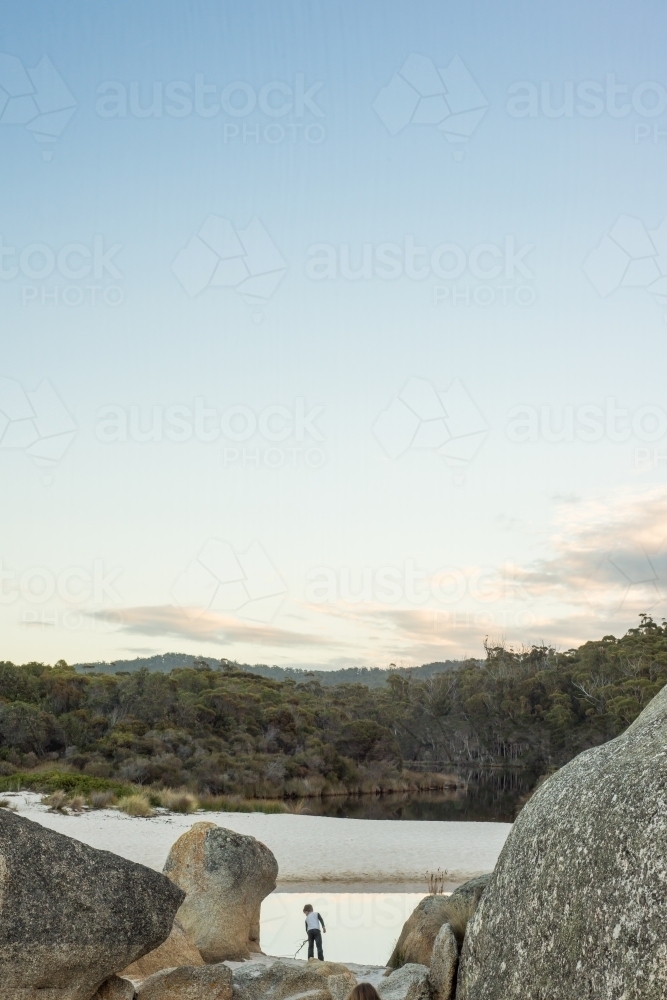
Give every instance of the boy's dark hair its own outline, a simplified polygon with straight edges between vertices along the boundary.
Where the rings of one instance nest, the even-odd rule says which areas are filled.
[[[303,909],[303,913],[308,913],[313,912],[313,908],[311,904],[306,904]]]
[[[371,983],[363,982],[353,988],[349,994],[347,1000],[380,1000],[378,993]]]

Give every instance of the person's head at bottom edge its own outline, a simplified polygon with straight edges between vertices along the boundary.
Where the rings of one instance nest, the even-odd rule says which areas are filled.
[[[354,987],[349,994],[347,1000],[380,1000],[379,994],[373,985],[367,982],[362,982]]]

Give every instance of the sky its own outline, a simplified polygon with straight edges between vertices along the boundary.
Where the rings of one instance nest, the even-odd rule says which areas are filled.
[[[667,9],[650,1],[600,6],[331,0],[49,3],[34,1],[0,10],[0,299],[4,332],[0,369],[1,568],[0,633],[3,660],[93,662],[175,651],[310,668],[399,665],[482,655],[485,641],[519,647],[545,642],[563,649],[635,626],[641,612],[660,620],[667,610],[667,193],[667,72],[662,51]]]

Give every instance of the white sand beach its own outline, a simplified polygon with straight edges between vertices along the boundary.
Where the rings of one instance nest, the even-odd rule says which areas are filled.
[[[111,851],[127,859],[161,871],[173,842],[196,822],[207,821],[259,839],[271,849],[279,864],[279,888],[283,891],[310,886],[350,892],[350,884],[367,885],[376,891],[389,888],[421,891],[425,884],[425,873],[446,869],[453,884],[492,870],[511,827],[510,823],[362,820],[283,814],[202,812],[189,815],[166,813],[147,818],[131,817],[111,809],[64,815],[47,811],[38,794],[21,792],[7,796],[21,815],[99,849]]]

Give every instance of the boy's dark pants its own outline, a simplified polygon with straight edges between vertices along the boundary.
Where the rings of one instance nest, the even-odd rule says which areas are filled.
[[[314,945],[317,946],[318,959],[322,961],[323,957],[322,938],[320,930],[308,930],[308,958],[314,958]]]

